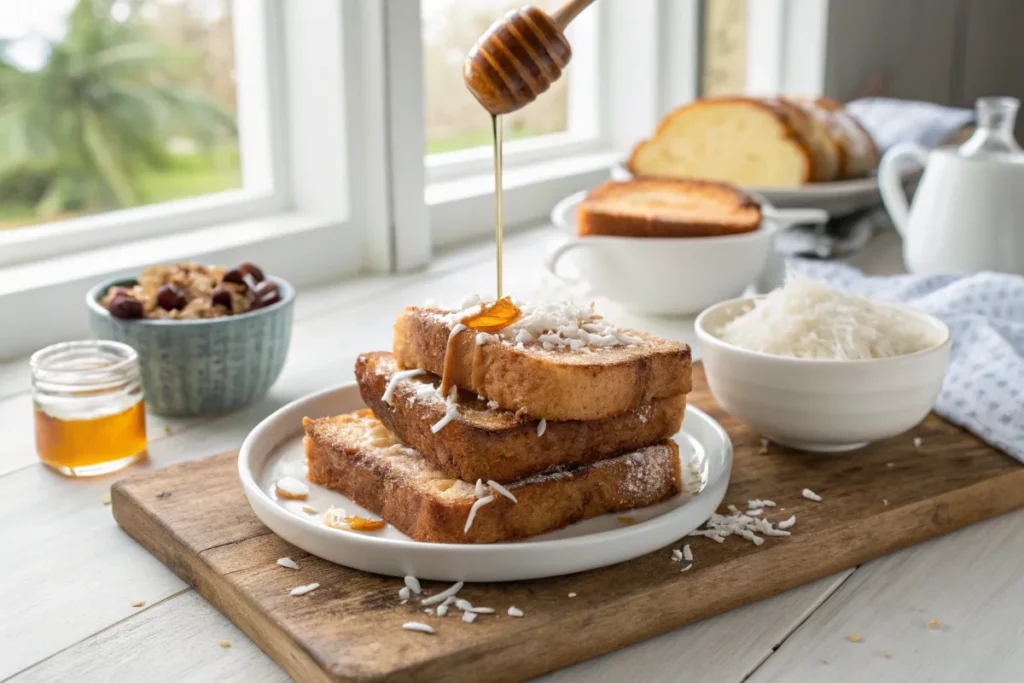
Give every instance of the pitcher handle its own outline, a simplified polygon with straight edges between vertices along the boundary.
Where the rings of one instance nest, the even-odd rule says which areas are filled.
[[[900,143],[887,150],[880,163],[878,171],[879,190],[885,207],[893,223],[900,235],[906,238],[909,219],[909,204],[903,185],[900,169],[900,162],[907,158],[914,160],[922,167],[926,165],[929,153],[927,149],[915,143]]]

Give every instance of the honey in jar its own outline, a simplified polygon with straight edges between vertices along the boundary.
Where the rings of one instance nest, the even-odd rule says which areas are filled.
[[[88,341],[53,345],[34,354],[31,361],[33,381],[36,446],[40,458],[46,465],[67,476],[94,476],[116,471],[144,457],[146,446],[145,414],[138,358],[132,347],[112,341]]]

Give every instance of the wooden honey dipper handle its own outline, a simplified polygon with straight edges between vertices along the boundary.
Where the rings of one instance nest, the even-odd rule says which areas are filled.
[[[494,23],[469,52],[464,62],[463,73],[466,86],[488,112],[495,116],[515,111],[531,102],[558,79],[571,58],[571,48],[564,34],[565,27],[595,0],[570,0],[552,16],[534,6],[528,5],[508,13],[500,20]]]
[[[553,13],[552,17],[561,29],[564,31],[573,20],[585,9],[596,0],[570,0]]]

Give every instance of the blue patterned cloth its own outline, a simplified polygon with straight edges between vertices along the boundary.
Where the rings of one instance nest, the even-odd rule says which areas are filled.
[[[793,259],[787,263],[791,270],[828,282],[845,291],[909,305],[937,316],[951,327],[953,338],[949,368],[934,410],[943,418],[970,431],[988,443],[1024,462],[1024,277],[1002,273],[984,272],[968,276],[954,275],[868,277],[855,269],[841,264]]]

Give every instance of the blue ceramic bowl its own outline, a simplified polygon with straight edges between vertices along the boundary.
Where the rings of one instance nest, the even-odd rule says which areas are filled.
[[[290,342],[295,296],[294,288],[284,280],[270,277],[279,287],[282,300],[265,308],[238,315],[199,320],[121,319],[112,316],[99,302],[111,286],[134,286],[135,280],[119,279],[102,283],[91,289],[86,298],[94,338],[120,341],[132,347],[139,353],[147,409],[154,413],[169,416],[189,416],[219,413],[238,409],[264,397],[282,370]]]

